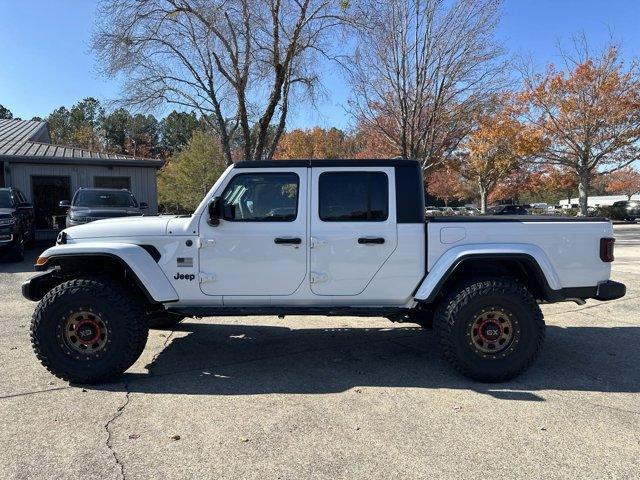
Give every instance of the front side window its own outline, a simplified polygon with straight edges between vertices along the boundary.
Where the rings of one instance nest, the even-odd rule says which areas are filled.
[[[388,217],[388,176],[382,172],[326,172],[319,175],[319,215],[321,220],[328,222],[332,221],[337,222],[349,221],[354,222],[374,222],[385,221]]]
[[[273,221],[290,222],[297,218],[299,183],[299,176],[294,173],[249,173],[236,175],[226,188],[222,196],[223,200],[223,219],[231,221],[242,221],[265,222]]]
[[[13,208],[14,206],[11,194],[8,190],[0,190],[0,208]]]

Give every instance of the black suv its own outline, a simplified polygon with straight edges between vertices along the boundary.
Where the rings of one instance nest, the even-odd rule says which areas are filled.
[[[618,201],[613,203],[612,207],[615,217],[623,220],[634,221],[638,218],[640,218],[640,201]]]
[[[28,202],[20,190],[12,187],[0,188],[0,255],[5,256],[14,261],[23,261],[25,246],[32,246],[35,241],[35,235],[34,212],[33,206]]]
[[[68,208],[66,222],[67,227],[88,223],[97,220],[109,218],[131,216],[141,216],[148,207],[146,203],[142,202],[139,204],[131,192],[125,189],[89,188],[82,188],[77,190],[71,202],[67,201],[61,201],[59,206]]]

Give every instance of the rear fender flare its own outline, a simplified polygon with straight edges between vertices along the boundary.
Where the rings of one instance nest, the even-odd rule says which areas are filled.
[[[437,260],[417,289],[414,298],[418,301],[429,303],[433,302],[443,285],[460,264],[467,260],[474,259],[503,259],[507,258],[520,259],[532,262],[540,278],[536,279],[544,284],[540,286],[549,296],[553,295],[553,291],[560,291],[562,287],[558,276],[551,262],[543,250],[539,246],[528,244],[484,244],[480,245],[463,245],[449,249]]]

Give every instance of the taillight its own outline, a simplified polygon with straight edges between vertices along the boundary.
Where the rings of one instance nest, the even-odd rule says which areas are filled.
[[[600,238],[600,257],[603,262],[614,262],[614,248],[615,238]]]

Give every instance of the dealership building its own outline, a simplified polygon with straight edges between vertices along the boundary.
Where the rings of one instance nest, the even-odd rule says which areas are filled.
[[[119,154],[102,153],[90,150],[67,146],[52,144],[47,122],[9,119],[0,119],[0,187],[15,187],[21,190],[34,207],[38,237],[47,238],[54,233],[61,217],[66,213],[58,205],[61,200],[70,200],[78,188],[124,188],[130,190],[139,202],[146,202],[149,206],[149,214],[157,214],[157,193],[156,172],[163,164],[163,160],[142,158]]]

